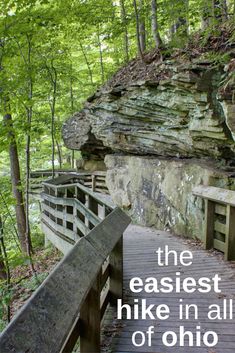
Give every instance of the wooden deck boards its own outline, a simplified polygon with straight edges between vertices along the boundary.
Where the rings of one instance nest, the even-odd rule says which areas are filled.
[[[113,322],[113,330],[118,332],[112,339],[111,349],[104,345],[103,352],[124,353],[130,352],[153,353],[235,353],[235,320],[215,321],[211,321],[207,318],[208,306],[212,304],[221,304],[224,299],[235,299],[235,270],[231,263],[226,263],[219,257],[207,252],[194,247],[190,247],[184,239],[173,236],[166,232],[155,231],[151,229],[132,225],[126,231],[124,237],[124,303],[132,304],[134,298],[146,298],[149,304],[165,304],[169,305],[171,313],[170,318],[164,321],[154,320],[123,320],[120,322],[117,320]],[[184,293],[178,294],[145,294],[147,293],[133,294],[129,288],[129,280],[133,277],[139,276],[143,279],[151,276],[159,278],[167,276],[174,277],[176,271],[182,272],[182,278],[192,276],[196,279],[203,276],[210,277],[218,273],[222,279],[220,286],[222,293],[218,294],[211,292],[207,294],[196,293],[188,294]],[[180,325],[184,325],[186,329],[195,332],[196,326],[201,325],[203,333],[208,330],[212,330],[218,333],[219,341],[216,347],[210,348],[204,346],[198,347],[181,347],[177,344],[175,347],[171,348],[164,346],[161,338],[163,333],[168,330],[172,330],[177,332]],[[164,248],[168,244],[169,248],[178,252],[185,250],[191,250],[194,258],[192,266],[186,267],[180,265],[176,267],[171,264],[167,267],[159,267],[157,264],[157,257],[155,253],[158,247]],[[150,325],[154,326],[155,333],[153,337],[152,346],[145,345],[139,348],[135,347],[130,340],[133,332],[138,330],[145,331]],[[179,299],[184,299],[184,302],[190,304],[197,304],[199,308],[199,320],[179,320],[178,315]],[[234,307],[232,312],[235,314]]]

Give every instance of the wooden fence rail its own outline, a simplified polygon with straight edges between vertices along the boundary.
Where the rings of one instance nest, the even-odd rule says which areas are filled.
[[[193,189],[193,194],[204,199],[205,201],[205,248],[208,249],[214,248],[223,252],[224,252],[225,260],[235,260],[235,191],[228,190],[210,186],[203,186],[201,185]]]
[[[106,180],[106,172],[101,171],[91,172],[93,173],[85,172],[77,172],[74,170],[56,170],[54,177],[56,178],[60,176],[67,175],[76,175],[80,179],[80,183],[92,189],[92,191],[107,194],[109,193],[107,188],[105,178]],[[42,170],[40,171],[32,171],[30,174],[30,193],[33,195],[37,195],[41,193],[43,189],[42,183],[49,179],[52,177],[52,170]]]
[[[42,229],[47,239],[51,241],[56,247],[64,253],[70,250],[77,240],[81,237],[86,235],[106,217],[113,209],[114,205],[106,198],[105,200],[88,188],[80,183],[82,177],[74,174],[70,175],[64,175],[48,182],[43,182],[44,190],[41,196],[41,202],[42,212],[41,217],[42,225]]]
[[[102,318],[109,303],[115,304],[117,298],[122,298],[122,234],[130,222],[129,218],[120,208],[115,208],[107,201],[100,199],[90,190],[83,185],[74,182],[74,178],[66,179],[67,185],[57,185],[62,180],[59,178],[44,184],[42,223],[43,228],[49,236],[54,236],[50,239],[54,242],[59,239],[57,246],[62,248],[61,241],[70,245],[64,251],[66,255],[3,332],[0,338],[0,353],[7,353],[71,353],[79,337],[80,339],[80,353],[100,352],[100,328]],[[99,206],[103,212],[103,217],[99,211]]]

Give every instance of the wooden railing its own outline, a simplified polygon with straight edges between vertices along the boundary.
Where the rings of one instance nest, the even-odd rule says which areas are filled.
[[[52,176],[53,175],[52,170],[36,170],[38,171],[34,171],[30,172],[30,178],[29,182],[30,188],[30,193],[33,195],[37,195],[41,193],[43,189],[42,183],[46,180],[50,179]],[[56,178],[59,176],[67,174],[76,173],[76,170],[71,170],[55,170],[54,175],[55,179]]]
[[[66,255],[4,331],[0,338],[0,353],[18,352],[33,353],[71,353],[76,343],[80,337],[80,353],[100,352],[100,330],[101,322],[108,304],[115,305],[117,298],[122,298],[122,282],[123,278],[122,261],[122,234],[130,222],[129,218],[123,211],[101,198],[72,178],[64,185],[58,185],[60,178],[44,184],[42,223],[43,228],[50,240],[56,242],[56,237],[62,249],[65,243],[69,244],[65,251]]]
[[[193,189],[193,194],[204,199],[205,201],[205,248],[208,249],[214,248],[223,252],[224,254],[225,260],[235,260],[235,191],[228,190],[210,186],[203,186],[201,185]]]
[[[75,175],[80,179],[80,183],[92,189],[92,191],[108,194],[108,189],[105,182],[106,176],[106,172],[101,171],[91,172],[78,172],[74,170],[56,170],[54,176],[56,178],[63,175]],[[30,173],[30,191],[31,195],[38,195],[42,192],[43,188],[42,183],[52,177],[52,170],[41,170],[39,171],[34,171]]]
[[[114,204],[106,197],[101,198],[101,196],[95,193],[90,189],[80,183],[82,180],[82,175],[64,175],[48,182],[44,182],[44,191],[41,195],[42,203],[41,201],[42,211],[41,219],[42,221],[42,229],[47,239],[48,239],[60,250],[65,253],[70,250],[77,240],[82,236],[86,235],[106,217],[114,208]]]
[[[84,179],[84,185],[89,187],[93,190],[91,191],[97,192],[109,194],[108,187],[107,189],[106,182],[106,172],[98,171],[91,173],[83,173],[82,175]]]

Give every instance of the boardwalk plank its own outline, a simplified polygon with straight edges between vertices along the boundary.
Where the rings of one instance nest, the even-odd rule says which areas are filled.
[[[222,305],[224,299],[235,298],[235,270],[232,265],[223,261],[220,257],[216,256],[212,253],[190,246],[186,240],[173,236],[167,232],[162,232],[151,229],[138,226],[130,226],[124,234],[124,299],[123,303],[133,304],[134,298],[139,299],[147,298],[147,303],[157,305],[163,303],[169,305],[171,313],[170,318],[164,321],[157,320],[115,320],[113,324],[118,327],[116,336],[112,340],[112,347],[109,351],[113,353],[128,353],[132,352],[149,353],[235,353],[235,320],[222,320],[210,321],[207,316],[208,307],[212,304]],[[220,286],[222,293],[219,294],[212,292],[204,294],[197,292],[189,294],[185,293],[156,293],[146,294],[144,291],[136,294],[132,293],[129,288],[129,282],[132,277],[140,277],[144,280],[148,277],[152,277],[161,278],[167,276],[174,277],[177,271],[181,272],[181,278],[192,277],[197,279],[204,276],[209,277],[219,274],[222,279]],[[161,337],[163,333],[168,330],[177,331],[180,324],[193,331],[199,324],[202,328],[202,332],[209,330],[213,330],[217,332],[219,339],[217,346],[213,348],[209,348],[205,346],[197,347],[180,347],[177,345],[172,348],[163,346]],[[155,252],[159,247],[164,248],[167,244],[170,250],[176,250],[178,253],[185,250],[191,250],[193,254],[193,263],[190,267],[185,267],[181,265],[174,266],[171,259],[168,267],[159,267],[157,263],[157,256]],[[152,346],[135,347],[132,343],[131,338],[134,331],[143,331],[152,325],[154,326],[155,334],[152,342]],[[198,304],[199,310],[199,320],[179,320],[178,313],[179,301],[182,297],[185,303],[194,304]],[[233,314],[235,314],[235,309],[233,306]]]

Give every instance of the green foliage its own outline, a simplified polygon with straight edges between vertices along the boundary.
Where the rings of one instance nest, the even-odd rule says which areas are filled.
[[[8,289],[6,285],[1,285],[0,288],[0,299],[1,297],[0,306],[0,317],[2,317],[4,312],[6,309],[9,304],[10,306],[10,303],[12,299],[12,291]]]
[[[53,135],[56,143],[55,154],[55,167],[59,167],[59,154],[61,154],[63,168],[69,168],[71,164],[71,152],[65,149],[61,136],[61,129],[64,121],[83,106],[84,101],[124,63],[127,58],[132,59],[137,55],[136,26],[136,19],[132,0],[123,0],[124,14],[120,0],[60,0],[56,1],[48,0],[0,0],[0,154],[0,213],[3,223],[4,236],[10,269],[29,264],[29,258],[21,255],[17,234],[15,212],[15,201],[12,196],[10,177],[10,166],[8,152],[10,138],[8,134],[14,130],[3,124],[3,117],[7,112],[12,114],[19,156],[23,192],[26,187],[26,153],[27,137],[30,137],[31,170],[51,168],[52,132],[52,107],[54,102],[54,117],[55,123]],[[183,47],[194,32],[202,28],[203,23],[210,18],[210,23],[206,26],[198,44],[199,47],[207,44],[212,34],[218,34],[218,25],[225,16],[214,11],[211,0],[206,1],[200,0],[158,0],[156,14],[160,35],[164,43],[164,54],[171,53],[174,49]],[[147,50],[155,46],[151,30],[151,1],[143,0],[142,4],[137,0],[139,15],[146,28]],[[39,218],[40,211],[35,204],[31,204],[29,209],[33,248],[40,248],[43,244],[43,236],[40,229]],[[9,303],[12,295],[6,286],[0,284],[0,295],[2,299],[0,306],[0,318]],[[221,55],[215,51],[208,54],[208,58],[216,64],[228,62],[227,54]],[[234,0],[227,0],[230,27],[234,27]],[[24,284],[29,290],[34,290],[37,286],[33,279]],[[74,158],[81,158],[78,151]],[[0,319],[0,331],[2,323]]]
[[[2,283],[0,282],[0,322],[0,332],[4,329],[7,323],[6,313],[8,309],[7,309],[9,305],[10,305],[12,300],[13,294],[12,290],[8,288],[8,286],[4,283]]]
[[[229,53],[219,53],[215,51],[210,51],[212,52],[208,52],[203,56],[210,61],[216,66],[220,65],[224,65],[228,63],[231,59]]]
[[[33,291],[35,291],[41,283],[45,280],[48,275],[48,272],[44,272],[36,275],[38,276],[36,277],[34,276],[29,279],[22,281],[21,286],[26,289]]]

